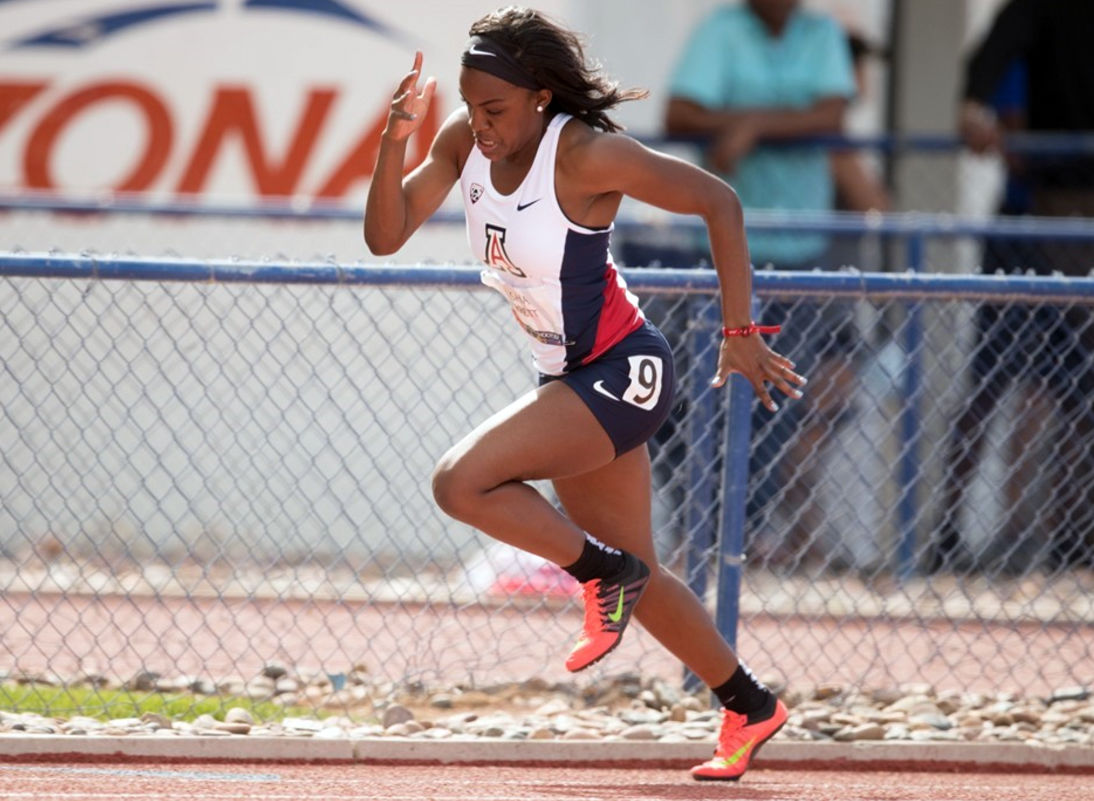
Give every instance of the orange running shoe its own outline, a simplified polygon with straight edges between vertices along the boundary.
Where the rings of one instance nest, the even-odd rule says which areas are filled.
[[[698,780],[738,780],[749,767],[751,760],[763,745],[781,729],[788,717],[788,712],[784,704],[772,694],[768,703],[758,712],[746,715],[723,709],[723,720],[714,756],[711,760],[691,769],[692,776]]]
[[[572,672],[580,671],[599,661],[618,645],[633,611],[649,581],[650,571],[646,564],[631,554],[625,552],[626,563],[621,573],[607,579],[594,579],[582,584],[585,617],[582,635],[566,660],[566,668]]]

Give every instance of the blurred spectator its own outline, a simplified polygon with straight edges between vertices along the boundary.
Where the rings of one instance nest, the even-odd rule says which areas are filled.
[[[711,137],[706,164],[733,185],[746,208],[791,211],[828,211],[834,207],[834,182],[827,149],[819,146],[776,141],[841,132],[844,112],[855,88],[846,36],[833,17],[800,7],[798,0],[750,0],[720,7],[700,22],[689,39],[672,76],[665,124],[669,135]],[[759,406],[755,412],[752,474],[758,482],[750,496],[750,528],[758,540],[751,549],[754,555],[774,545],[771,528],[787,528],[787,540],[769,557],[795,563],[807,556],[820,520],[810,480],[820,446],[849,408],[846,374],[853,342],[846,305],[767,301],[757,320],[784,326],[771,345],[792,358],[811,381],[804,400],[791,403],[773,415]],[[749,233],[749,246],[754,265],[793,270],[828,266],[828,240],[824,235]],[[777,510],[784,520],[770,519]]]
[[[1094,324],[1088,307],[986,305],[977,310],[978,341],[972,367],[974,383],[954,431],[948,458],[942,515],[928,567],[933,570],[971,567],[979,563],[1022,572],[1043,559],[1052,567],[1092,561],[1094,521],[1094,416],[1089,399],[1094,391]],[[1003,149],[1005,131],[1066,132],[1094,130],[1094,52],[1086,39],[1094,26],[1094,4],[1086,0],[1012,0],[999,12],[988,33],[967,62],[959,125],[963,139],[976,153]],[[1010,444],[1014,457],[1005,491],[1004,526],[996,554],[971,554],[959,529],[963,497],[976,468],[988,423],[1012,381],[1027,378],[1027,394],[1019,406],[1023,413]],[[1094,162],[1093,158],[1006,154],[1007,182],[999,213],[1050,216],[1094,216]],[[1094,243],[987,239],[982,270],[1086,275],[1094,265]],[[1048,498],[1036,505],[1049,533],[1047,542],[1033,531],[1037,522],[1019,515],[1023,499]],[[1046,442],[1053,442],[1053,452],[1039,460]],[[1056,437],[1045,436],[1053,421],[1059,429]],[[1048,465],[1047,476],[1027,467]],[[1059,412],[1054,422],[1050,407],[1054,398]]]
[[[747,208],[814,211],[832,209],[834,189],[825,149],[814,146],[756,146],[761,142],[841,132],[845,107],[855,91],[850,55],[842,29],[832,17],[801,8],[799,0],[751,0],[719,8],[699,23],[687,43],[672,77],[665,125],[670,135],[712,137],[708,165],[729,178]],[[759,267],[770,262],[779,268],[811,266],[823,257],[827,241],[820,235],[751,234],[749,240],[753,260]]]
[[[1011,0],[999,13],[987,35],[967,62],[959,123],[963,139],[976,153],[1001,149],[1005,124],[990,104],[1015,63],[1025,64],[1027,106],[1025,124],[1028,131],[1058,133],[1094,130],[1094,55],[1089,42],[1089,32],[1094,29],[1094,4],[1085,0],[1054,0],[1049,4],[1038,0]],[[1094,156],[1042,155],[1028,159],[1023,168],[1029,189],[1029,210],[1033,215],[1094,217]],[[1094,265],[1094,247],[1089,243],[1052,243],[1043,247],[1041,263],[1028,266],[1042,273],[1057,271],[1070,275],[1086,275]]]

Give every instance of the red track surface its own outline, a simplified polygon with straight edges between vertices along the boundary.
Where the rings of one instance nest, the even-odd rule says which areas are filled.
[[[342,603],[328,601],[199,599],[107,596],[99,597],[9,593],[0,598],[0,622],[5,662],[0,668],[74,676],[90,668],[125,679],[144,669],[168,676],[193,675],[216,679],[234,675],[251,678],[270,660],[304,670],[340,672],[362,662],[378,677],[394,680],[421,678],[428,683],[519,681],[537,676],[550,680],[570,680],[561,663],[581,624],[577,613],[472,607]],[[907,681],[928,682],[942,688],[1039,695],[1085,680],[1070,673],[1088,662],[1094,649],[1094,626],[941,621],[779,618],[760,616],[741,625],[740,651],[761,676],[780,671],[794,687],[834,681],[865,687],[892,686]],[[636,625],[619,649],[601,664],[608,675],[638,669],[645,675],[679,681],[682,667]]]
[[[0,764],[0,799],[148,801],[283,801],[354,799],[358,801],[536,801],[548,799],[678,801],[731,798],[758,801],[1028,801],[1085,801],[1091,797],[1090,776],[1035,774],[974,774],[917,772],[753,770],[739,783],[697,783],[684,770],[545,767],[505,767],[239,764],[227,765],[98,764],[60,762],[51,764]]]

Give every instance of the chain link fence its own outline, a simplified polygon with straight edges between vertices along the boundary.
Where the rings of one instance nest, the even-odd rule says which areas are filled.
[[[478,286],[478,270],[17,255],[0,258],[0,581],[4,671],[11,677],[77,686],[108,676],[151,689],[240,687],[275,663],[338,687],[356,673],[395,687],[569,680],[561,660],[580,627],[579,603],[558,573],[446,518],[434,507],[428,485],[432,464],[457,437],[536,381],[500,298]],[[708,386],[719,321],[710,271],[629,270],[628,279],[677,350],[681,402],[653,443],[655,528],[663,561],[699,591],[755,670],[795,686],[887,687],[918,680],[959,689],[1042,691],[1094,681],[1094,565],[1092,396],[1094,279],[760,272],[755,284],[765,319],[787,325],[778,342],[811,377],[806,399],[771,415],[749,400],[739,408]],[[580,683],[631,670],[677,684],[686,681],[678,664],[637,626],[620,649]],[[734,443],[749,445],[747,503],[733,508]]]

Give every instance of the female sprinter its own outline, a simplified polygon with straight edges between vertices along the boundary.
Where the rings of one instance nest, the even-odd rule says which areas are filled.
[[[646,96],[643,91],[623,91],[586,63],[580,37],[533,10],[509,7],[474,22],[461,60],[460,91],[464,105],[443,123],[424,162],[404,178],[406,141],[421,125],[436,88],[432,77],[420,85],[421,52],[395,92],[368,196],[364,221],[364,240],[375,255],[395,253],[460,183],[472,249],[485,263],[482,281],[505,295],[530,341],[539,385],[482,423],[442,457],[432,477],[435,500],[446,513],[502,541],[557,563],[584,585],[585,627],[565,665],[573,672],[594,664],[618,644],[631,615],[713,689],[726,709],[714,758],[691,771],[696,778],[736,780],[746,771],[753,753],[784,724],[787,708],[739,662],[697,597],[679,579],[658,567],[652,536],[650,461],[645,443],[664,421],[672,404],[674,374],[671,350],[660,332],[647,321],[613,264],[608,245],[614,219],[624,194],[674,213],[695,214],[705,219],[720,286],[724,326],[714,387],[736,372],[747,378],[766,407],[776,409],[766,383],[796,399],[804,379],[793,372],[793,362],[767,348],[750,316],[750,267],[740,203],[729,185],[701,169],[653,151],[624,135],[606,113],[621,102]],[[551,479],[565,515],[525,482]]]

